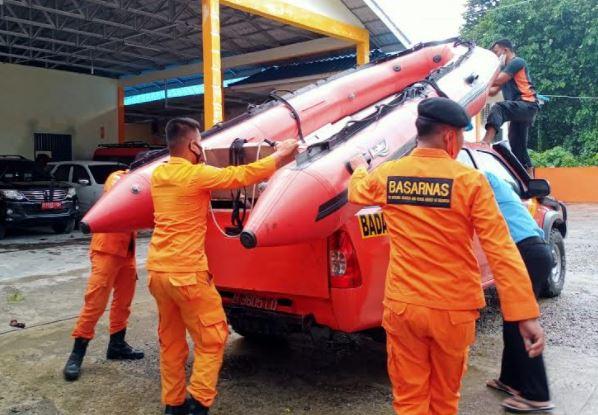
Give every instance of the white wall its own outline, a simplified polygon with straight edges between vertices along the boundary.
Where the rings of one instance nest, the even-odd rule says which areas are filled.
[[[282,0],[285,2],[337,20],[346,23],[363,28],[364,26],[356,16],[339,0]]]
[[[37,132],[43,133],[72,134],[73,156],[76,159],[89,159],[98,143],[113,143],[118,141],[117,100],[117,81],[112,79],[12,64],[0,64],[0,154],[19,154],[33,159],[33,134]],[[103,126],[104,138],[100,138]]]

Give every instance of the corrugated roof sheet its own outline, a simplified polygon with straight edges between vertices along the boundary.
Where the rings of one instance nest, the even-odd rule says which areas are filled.
[[[229,86],[241,85],[280,80],[317,75],[343,71],[351,68],[356,65],[356,54],[348,54],[340,56],[306,62],[302,62],[281,66],[272,66],[263,70],[238,82],[232,83]],[[378,50],[371,53],[371,59],[377,59],[386,55]]]

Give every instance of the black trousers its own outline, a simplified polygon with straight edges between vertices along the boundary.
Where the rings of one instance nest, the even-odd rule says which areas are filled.
[[[500,378],[501,382],[519,391],[525,399],[536,401],[549,401],[550,397],[546,372],[542,354],[534,358],[529,358],[517,322],[505,322],[503,324],[503,335],[504,345]],[[540,237],[533,237],[521,241],[517,245],[532,281],[534,293],[538,297],[551,271],[553,264],[552,254],[547,244]]]
[[[504,122],[510,121],[509,132],[509,142],[513,153],[524,167],[528,168],[532,167],[532,163],[529,157],[527,146],[528,140],[528,131],[534,120],[539,108],[536,103],[521,101],[502,101],[492,106],[487,120],[486,127],[491,126],[498,131]]]

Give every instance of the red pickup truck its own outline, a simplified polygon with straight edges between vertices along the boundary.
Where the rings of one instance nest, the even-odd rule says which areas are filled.
[[[389,241],[383,216],[379,208],[369,207],[363,209],[327,238],[302,244],[246,250],[237,239],[227,239],[220,234],[212,223],[208,230],[206,245],[211,269],[222,297],[229,321],[235,331],[244,336],[260,338],[281,337],[298,332],[373,332],[381,326],[383,292],[389,252]],[[540,179],[531,179],[506,146],[497,143],[492,149],[468,143],[459,155],[459,161],[478,169],[491,172],[509,182],[521,197],[544,232],[554,254],[554,268],[544,290],[544,296],[558,296],[564,284],[566,265],[563,239],[567,231],[566,206],[549,196],[550,190],[547,182]],[[493,279],[484,254],[476,241],[476,250],[485,288],[492,285]],[[231,210],[217,208],[215,215],[220,224],[229,222]]]
[[[97,147],[93,155],[93,161],[112,161],[122,163],[129,165],[142,153],[154,150],[166,148],[163,146],[159,146],[151,145],[143,141],[127,141],[127,142],[116,144],[102,144]]]

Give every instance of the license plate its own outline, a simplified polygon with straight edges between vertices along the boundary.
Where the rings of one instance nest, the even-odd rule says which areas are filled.
[[[51,210],[62,209],[62,202],[58,202],[52,201],[54,202],[42,202],[41,207],[42,210]]]
[[[259,297],[254,295],[244,294],[236,294],[233,298],[234,303],[242,306],[261,309],[265,310],[274,311],[277,309],[278,302],[277,299]]]

